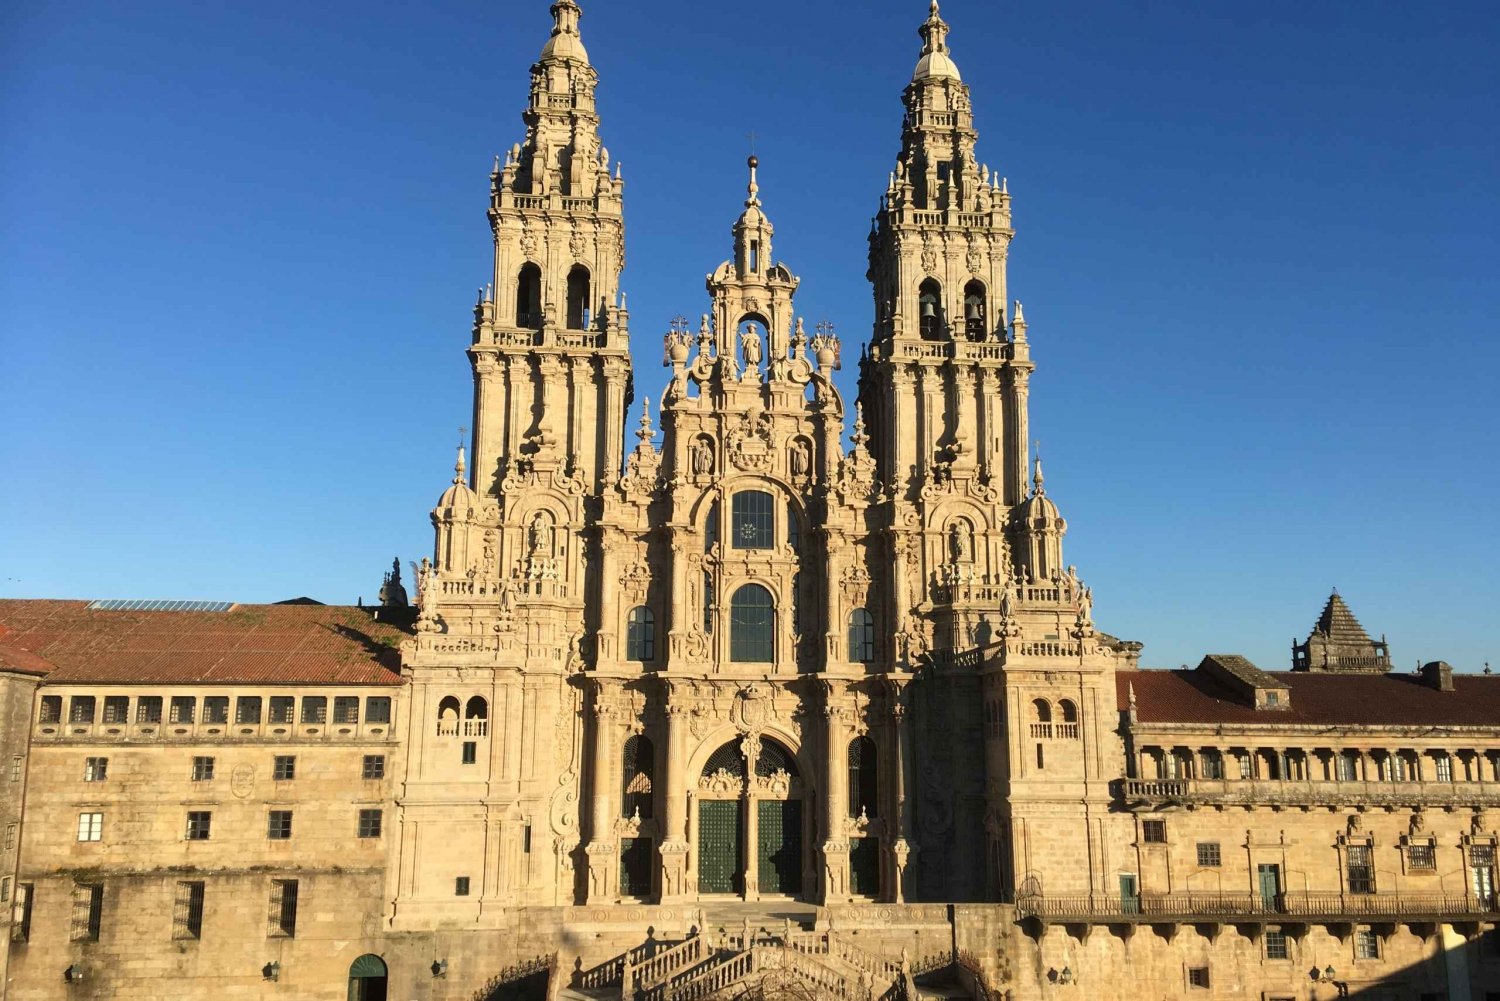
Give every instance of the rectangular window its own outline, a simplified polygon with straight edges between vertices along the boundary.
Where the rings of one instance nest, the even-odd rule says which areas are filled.
[[[103,812],[98,812],[79,813],[77,841],[82,842],[99,842],[102,838]]]
[[[1188,980],[1189,986],[1193,988],[1206,989],[1210,988],[1210,969],[1206,966],[1201,967],[1193,967],[1188,969]]]
[[[704,601],[703,606],[703,631],[708,634],[713,634],[715,595],[712,571],[705,571],[703,582]]]
[[[1144,843],[1151,843],[1162,844],[1166,843],[1166,826],[1164,820],[1143,820],[1142,825],[1142,835]]]
[[[1254,765],[1252,755],[1247,751],[1238,751],[1235,755],[1237,761],[1239,772],[1239,778],[1243,780],[1248,780],[1254,778]]]
[[[292,836],[292,810],[271,810],[268,815],[267,837],[271,840],[287,840]]]
[[[85,759],[84,782],[98,782],[105,781],[107,777],[108,757],[89,757]]]
[[[323,696],[306,696],[302,698],[301,722],[305,724],[321,724],[327,722],[327,698]]]
[[[1206,751],[1201,756],[1201,766],[1203,779],[1220,780],[1224,779],[1224,768],[1222,756],[1216,751]]]
[[[136,720],[137,724],[160,724],[162,720],[162,707],[163,701],[161,696],[142,696],[137,699]]]
[[[1284,931],[1278,930],[1266,930],[1264,939],[1266,959],[1274,960],[1285,960],[1289,958],[1288,940]]]
[[[57,723],[61,722],[62,706],[62,697],[55,695],[43,695],[40,701],[39,723]]]
[[[115,724],[123,724],[129,721],[129,696],[108,696],[104,698],[103,714],[102,719],[104,723]]]
[[[196,782],[201,781],[209,781],[214,778],[215,764],[214,756],[194,756],[191,774],[191,780]]]
[[[461,753],[462,755],[461,760],[462,764],[471,765],[477,763],[477,742],[471,741],[465,741],[462,745]]]
[[[228,696],[209,696],[204,699],[203,722],[210,724],[224,724],[228,723],[229,701]]]
[[[358,820],[358,838],[380,838],[382,833],[382,809],[360,809]]]
[[[366,699],[365,709],[366,723],[371,724],[389,724],[391,720],[391,698],[386,696],[372,697]]]
[[[1197,843],[1196,849],[1198,866],[1203,867],[1221,867],[1221,848],[1219,843],[1215,842]]]
[[[177,885],[174,907],[173,940],[195,940],[201,939],[205,891],[205,883],[201,881],[179,881]]]
[[[1434,759],[1436,780],[1440,782],[1453,782],[1453,776],[1452,759],[1447,755],[1439,755]]]
[[[1355,958],[1365,960],[1376,960],[1380,958],[1380,939],[1371,929],[1363,928],[1357,930],[1355,934]]]
[[[1335,760],[1335,781],[1357,781],[1358,769],[1358,752],[1346,752],[1339,753]]]
[[[334,698],[334,722],[338,724],[357,724],[359,720],[359,698],[354,696],[339,696]]]
[[[8,876],[4,877],[0,877],[0,903],[5,903],[10,901],[11,877]]]
[[[362,769],[362,778],[366,780],[375,780],[382,779],[385,774],[385,755],[364,755]]]
[[[1413,843],[1408,846],[1408,867],[1413,870],[1436,870],[1435,853],[1435,846],[1430,843]]]
[[[731,546],[736,549],[774,549],[774,508],[772,495],[761,491],[748,490],[735,493],[732,498],[732,517]]]
[[[1352,844],[1346,847],[1347,857],[1348,892],[1356,894],[1374,894],[1375,888],[1372,848],[1368,845]]]
[[[34,885],[29,883],[22,883],[17,886],[15,905],[15,922],[12,926],[11,933],[12,942],[27,942],[29,938],[32,914],[32,908],[34,897]]]
[[[294,722],[295,704],[295,698],[290,696],[271,696],[269,702],[269,722],[273,724],[290,724]]]
[[[295,937],[298,906],[298,880],[272,880],[268,920],[268,937]]]
[[[70,939],[76,942],[82,941],[97,942],[101,932],[103,899],[104,889],[102,885],[92,884],[75,884],[73,892],[73,907]]]
[[[191,811],[187,813],[186,840],[210,840],[212,814],[211,811]]]
[[[13,822],[6,825],[4,833],[3,850],[10,851],[14,850],[16,843],[18,831],[18,822]]]
[[[92,696],[73,696],[70,701],[69,722],[74,723],[94,723],[96,699]]]
[[[470,892],[470,878],[467,876],[460,876],[455,878],[455,896],[468,896]]]
[[[11,782],[15,782],[20,781],[22,774],[24,757],[20,755],[16,755],[11,758],[9,774]]]
[[[170,699],[168,722],[172,724],[189,724],[194,722],[196,709],[196,698],[191,696],[175,696]]]
[[[273,779],[279,781],[288,781],[295,779],[296,763],[295,755],[279,755],[274,757],[273,764]]]
[[[262,698],[258,696],[241,696],[237,698],[235,720],[236,724],[260,724],[262,717]]]

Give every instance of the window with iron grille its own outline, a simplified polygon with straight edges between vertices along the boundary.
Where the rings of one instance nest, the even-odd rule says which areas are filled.
[[[236,706],[235,723],[240,724],[260,724],[262,717],[263,702],[261,696],[241,696],[237,698]]]
[[[621,803],[621,816],[628,819],[637,815],[642,819],[650,819],[653,815],[654,747],[650,739],[642,735],[631,735],[625,742],[623,750],[622,772],[624,785]]]
[[[1346,846],[1347,862],[1348,892],[1356,894],[1373,894],[1375,890],[1375,879],[1373,865],[1373,853],[1369,844],[1351,844]]]
[[[1267,959],[1278,960],[1284,960],[1289,958],[1288,940],[1286,934],[1278,929],[1266,930],[1264,939],[1265,955]]]
[[[1380,958],[1380,941],[1378,936],[1371,930],[1367,928],[1361,928],[1355,932],[1355,959],[1375,960]]]
[[[1415,870],[1436,870],[1435,847],[1431,841],[1408,844],[1407,851],[1408,868]]]
[[[136,723],[141,724],[160,724],[162,719],[162,696],[143,696],[136,699]]]
[[[302,698],[301,722],[305,724],[322,724],[327,722],[327,698],[323,696],[306,696]]]
[[[294,937],[297,923],[299,887],[297,879],[285,880],[272,880],[269,904],[268,925],[268,937]]]
[[[174,903],[173,940],[195,940],[201,937],[202,932],[205,886],[204,881],[178,881]]]
[[[268,815],[267,838],[273,840],[286,840],[292,836],[292,810],[271,810]]]
[[[357,832],[359,838],[381,838],[383,817],[381,809],[375,809],[363,809],[359,811]]]
[[[212,815],[211,811],[189,811],[187,815],[186,840],[209,840],[211,832],[211,825]]]
[[[294,722],[295,704],[295,698],[291,696],[272,696],[269,700],[269,715],[268,722],[274,724],[290,724]]]
[[[1216,842],[1197,843],[1196,849],[1198,866],[1203,867],[1219,867],[1221,863],[1221,845]]]
[[[460,876],[455,878],[455,896],[468,896],[470,892],[470,878],[467,876]]]
[[[113,724],[122,724],[128,722],[129,696],[107,696],[104,700],[102,722]]]
[[[96,702],[94,696],[73,696],[70,701],[69,716],[69,723],[93,723],[95,716],[95,708]]]
[[[877,815],[878,789],[878,764],[876,746],[873,740],[867,736],[858,736],[851,740],[846,749],[847,757],[848,814],[853,818],[865,817],[873,820]]]
[[[105,781],[107,777],[108,757],[89,757],[85,759],[84,781],[89,782],[98,782]]]
[[[15,917],[11,929],[11,941],[16,942],[25,942],[29,941],[34,895],[34,884],[28,883],[20,883],[17,887],[14,911]]]
[[[334,722],[338,724],[357,724],[359,720],[359,698],[355,696],[339,696],[334,698]]]
[[[82,842],[98,842],[102,840],[102,826],[104,814],[100,812],[79,813],[77,841]]]
[[[70,939],[76,941],[98,942],[101,933],[104,886],[96,884],[75,884],[73,891],[73,900]]]
[[[204,705],[203,722],[211,724],[224,724],[228,722],[229,700],[227,696],[210,696],[204,698]]]
[[[296,759],[294,755],[278,755],[273,758],[273,780],[286,781],[295,779]]]
[[[1470,857],[1472,865],[1494,865],[1496,852],[1493,844],[1471,844],[1470,849]]]
[[[732,496],[732,521],[731,546],[737,549],[770,549],[774,547],[774,504],[771,494],[760,491],[742,491]]]
[[[1167,843],[1165,820],[1143,820],[1142,825],[1142,840],[1146,843]]]
[[[168,722],[174,724],[189,724],[194,722],[196,707],[196,698],[189,696],[175,696],[170,699]]]
[[[366,780],[375,780],[382,779],[385,774],[385,755],[364,755],[362,766],[362,778]]]
[[[382,696],[380,697],[367,697],[365,707],[366,722],[370,724],[389,724],[391,719],[391,698]]]
[[[46,695],[41,697],[40,703],[39,718],[39,723],[57,723],[61,721],[62,707],[62,696]]]
[[[194,756],[191,775],[191,781],[209,781],[214,778],[215,760],[212,756]]]
[[[1194,967],[1188,969],[1188,983],[1190,987],[1195,988],[1207,989],[1210,988],[1210,971],[1208,966]]]

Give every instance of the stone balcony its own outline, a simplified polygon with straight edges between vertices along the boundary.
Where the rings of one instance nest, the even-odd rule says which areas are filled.
[[[1016,902],[1017,917],[1045,924],[1303,923],[1330,924],[1379,921],[1412,923],[1466,921],[1492,921],[1500,919],[1500,908],[1494,895],[1478,898],[1466,893],[1382,893],[1358,894],[1335,891],[1292,891],[1268,897],[1252,892],[1211,891],[1152,894],[1130,897],[1102,893],[1022,896]]]
[[[1348,807],[1403,808],[1426,807],[1457,809],[1500,807],[1500,784],[1469,782],[1392,782],[1273,780],[1145,779],[1122,779],[1119,784],[1121,800],[1131,809],[1154,810],[1169,806],[1252,807],[1256,806],[1306,808]]]

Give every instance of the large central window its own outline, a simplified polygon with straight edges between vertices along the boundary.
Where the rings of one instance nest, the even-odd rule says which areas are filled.
[[[732,596],[730,614],[730,660],[736,662],[771,662],[774,658],[774,637],[775,613],[771,593],[765,588],[756,584],[746,584],[738,589]]]
[[[773,499],[770,494],[758,491],[741,491],[732,497],[732,516],[731,547],[738,549],[770,549],[774,547],[774,530]]]

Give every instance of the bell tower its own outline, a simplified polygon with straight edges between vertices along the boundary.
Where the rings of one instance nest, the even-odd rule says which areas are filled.
[[[911,81],[905,90],[901,148],[871,230],[868,275],[874,290],[876,319],[870,352],[862,367],[860,396],[870,428],[881,478],[901,496],[912,497],[926,476],[965,468],[993,487],[1007,506],[1025,499],[1027,378],[1031,369],[1023,326],[1006,324],[1006,260],[1012,236],[1010,198],[1002,179],[975,159],[976,140],[969,94],[946,44],[949,30],[934,1],[918,32],[923,46]]]

